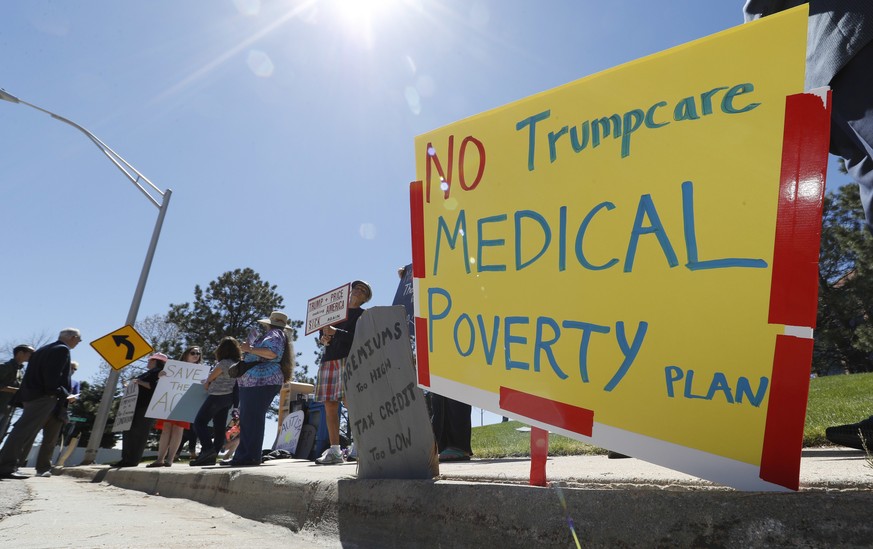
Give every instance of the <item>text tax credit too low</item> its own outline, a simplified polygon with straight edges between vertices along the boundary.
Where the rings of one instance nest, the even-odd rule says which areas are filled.
[[[736,488],[752,490],[797,489],[817,297],[817,263],[829,124],[829,94],[803,94],[807,10],[801,7],[602,72],[417,137],[417,179],[410,189],[419,384],[436,392],[559,433]]]
[[[439,474],[438,456],[423,392],[417,385],[405,310],[402,306],[370,307],[357,321],[353,344],[347,359],[342,381],[346,400],[349,406],[349,418],[352,435],[358,450],[358,468],[357,475],[359,479],[430,479]]]

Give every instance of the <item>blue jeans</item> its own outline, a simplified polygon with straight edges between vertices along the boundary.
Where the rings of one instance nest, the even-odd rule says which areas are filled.
[[[227,422],[228,413],[233,403],[233,395],[230,393],[225,395],[209,395],[197,413],[193,425],[194,431],[202,446],[202,452],[219,452],[223,444]],[[213,427],[211,432],[208,424],[211,419]]]
[[[239,391],[240,413],[240,442],[232,460],[233,464],[261,464],[262,449],[266,415],[270,405],[280,389],[280,384],[254,387],[240,387]]]

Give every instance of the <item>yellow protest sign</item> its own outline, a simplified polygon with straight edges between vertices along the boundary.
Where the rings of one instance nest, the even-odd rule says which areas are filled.
[[[118,370],[151,353],[153,349],[137,331],[129,324],[90,343],[91,347],[113,368]]]
[[[796,488],[802,427],[815,318],[818,235],[827,153],[828,108],[823,97],[803,92],[807,12],[802,7],[617,67],[417,137],[417,180],[410,188],[419,383],[439,393],[545,428],[736,487],[760,490]]]

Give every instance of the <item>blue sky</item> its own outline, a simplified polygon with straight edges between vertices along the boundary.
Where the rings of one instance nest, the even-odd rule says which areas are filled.
[[[84,125],[160,187],[174,191],[138,318],[167,312],[169,304],[191,301],[195,284],[204,286],[225,271],[250,266],[278,288],[291,318],[303,319],[307,299],[358,277],[369,281],[374,289],[373,305],[390,304],[397,286],[396,268],[410,261],[408,184],[414,177],[413,139],[418,134],[606,69],[741,24],[741,0],[651,2],[642,0],[539,2],[515,0],[178,0],[69,2],[32,0],[5,3],[0,25],[0,89]],[[0,219],[5,255],[0,275],[0,343],[16,343],[69,326],[81,328],[85,342],[74,351],[83,380],[95,376],[100,359],[87,343],[124,325],[158,212],[81,133],[28,107],[0,101],[0,187],[3,197]],[[307,339],[297,344],[304,364],[311,364],[315,345]],[[829,188],[847,181],[832,169]]]

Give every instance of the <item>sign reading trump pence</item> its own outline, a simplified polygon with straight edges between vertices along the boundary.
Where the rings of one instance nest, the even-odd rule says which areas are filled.
[[[568,436],[733,487],[752,490],[797,489],[817,298],[817,264],[829,125],[828,93],[803,93],[807,10],[801,7],[599,73],[419,136],[415,142],[418,180],[411,185],[415,323],[419,384],[440,394]]]
[[[345,364],[342,382],[346,401],[349,406],[350,427],[358,450],[358,465],[357,478],[362,479],[430,479],[438,474],[439,465],[434,438],[422,390],[417,386],[405,311],[402,306],[369,308],[357,321],[353,344]]]

